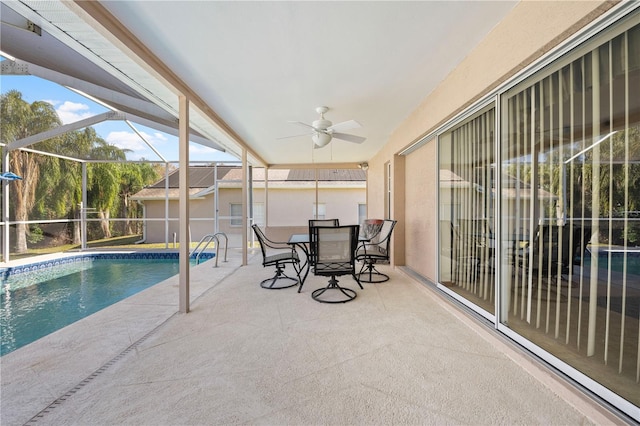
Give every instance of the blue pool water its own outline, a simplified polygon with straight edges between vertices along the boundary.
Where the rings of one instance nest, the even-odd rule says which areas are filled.
[[[2,291],[0,298],[0,330],[1,348],[0,355],[4,355],[160,282],[179,273],[178,253],[146,254],[138,253],[134,255],[97,254],[78,256],[62,260],[52,261],[11,269],[0,269],[0,280]]]
[[[635,276],[640,276],[640,251],[635,248],[627,251],[619,250],[611,250],[611,270],[616,272],[623,273],[625,256],[627,261],[626,268],[626,273]],[[609,250],[601,249],[598,254],[598,269],[605,271],[609,268]],[[589,266],[591,263],[592,252],[586,251],[584,261],[585,266]]]

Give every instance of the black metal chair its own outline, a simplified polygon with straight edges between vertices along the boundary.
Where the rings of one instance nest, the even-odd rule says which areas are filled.
[[[294,247],[284,242],[277,242],[269,240],[259,227],[258,225],[251,225],[260,245],[263,257],[263,267],[275,266],[276,270],[275,275],[271,278],[263,280],[260,284],[264,289],[280,289],[289,288],[294,286],[301,282],[300,275],[300,261],[297,253]],[[291,264],[296,274],[297,279],[286,275],[284,271],[287,264]]]
[[[580,259],[585,255],[586,248],[591,238],[591,226],[571,226],[567,224],[560,226],[551,223],[541,223],[534,237],[531,248],[527,245],[517,252],[517,259],[519,267],[527,267],[530,254],[528,250],[532,250],[532,270],[542,277],[554,278],[559,274],[567,274],[571,264],[578,264]]]
[[[357,275],[360,282],[375,283],[385,282],[389,280],[389,276],[377,270],[375,266],[378,263],[388,263],[390,259],[390,244],[392,232],[397,222],[394,220],[384,220],[379,233],[372,239],[368,241],[363,241],[358,248],[356,255],[356,260],[363,262],[362,266]]]
[[[310,219],[309,222],[309,227],[318,226],[339,226],[339,219]]]
[[[357,295],[354,290],[339,285],[336,276],[351,275],[361,289],[363,288],[359,281],[355,271],[355,254],[358,244],[359,224],[333,227],[315,227],[311,228],[313,235],[311,246],[313,246],[316,254],[315,262],[313,266],[314,276],[328,276],[330,279],[327,286],[313,291],[312,298],[317,301],[325,303],[343,303],[353,300]]]
[[[360,240],[366,240],[370,241],[376,239],[381,230],[384,219],[364,219],[360,227]]]
[[[314,259],[315,255],[313,241],[314,236],[311,230],[314,227],[334,227],[339,226],[339,219],[309,219],[309,255],[308,260],[311,266],[315,263]]]

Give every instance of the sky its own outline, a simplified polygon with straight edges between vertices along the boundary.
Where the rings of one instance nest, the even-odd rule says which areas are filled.
[[[109,111],[102,106],[58,84],[33,76],[10,76],[0,75],[0,93],[4,94],[11,90],[17,90],[22,93],[22,99],[30,103],[37,101],[45,101],[51,103],[54,107],[63,124],[68,124]],[[109,143],[123,149],[129,149],[133,151],[127,153],[127,159],[132,160],[142,159],[162,161],[133,130],[124,121],[113,121],[109,120],[92,126],[100,137]],[[178,149],[178,138],[172,135],[160,132],[154,129],[133,123],[135,127],[164,157],[167,161],[175,161],[179,160]],[[193,161],[238,161],[235,157],[196,143],[191,143],[189,158]]]

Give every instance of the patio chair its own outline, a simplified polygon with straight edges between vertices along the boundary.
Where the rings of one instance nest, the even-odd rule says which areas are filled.
[[[383,219],[364,219],[361,225],[360,232],[360,239],[370,241],[377,240],[377,237],[381,230],[383,225],[384,221]]]
[[[327,287],[312,291],[312,298],[317,301],[325,303],[343,303],[353,300],[357,295],[354,290],[340,286],[336,276],[351,275],[362,290],[362,287],[355,272],[355,254],[358,242],[359,224],[333,227],[312,227],[313,238],[311,244],[314,248],[316,255],[313,271],[315,276],[330,276]]]
[[[532,247],[526,246],[517,251],[517,262],[520,267],[527,267],[529,258],[530,250],[532,250],[532,269],[535,274],[545,278],[554,278],[558,275],[568,274],[571,264],[578,264],[580,258],[584,257],[587,245],[591,238],[591,226],[571,226],[567,224],[560,226],[553,224],[544,223],[539,225],[538,229],[534,237]],[[562,241],[559,240],[562,234]]]
[[[263,257],[263,267],[275,266],[276,269],[274,277],[263,280],[260,284],[262,288],[269,289],[282,289],[292,287],[301,282],[300,277],[300,263],[298,255],[293,246],[283,242],[276,242],[268,239],[258,225],[251,225],[260,245]],[[287,264],[291,264],[296,274],[297,279],[286,275],[284,271]]]
[[[384,220],[380,231],[373,240],[363,241],[359,247],[356,254],[356,260],[363,262],[358,275],[359,282],[376,283],[380,283],[389,280],[389,276],[377,270],[375,266],[378,263],[388,263],[390,259],[390,244],[392,232],[397,222],[394,220]]]
[[[311,231],[313,227],[332,227],[339,226],[339,219],[309,219],[309,254],[308,261],[310,262],[310,266],[314,264],[314,257],[315,255],[313,241],[313,235],[312,231]]]

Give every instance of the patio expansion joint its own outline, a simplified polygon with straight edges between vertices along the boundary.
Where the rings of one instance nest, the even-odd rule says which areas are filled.
[[[71,397],[93,381],[95,379],[137,348],[141,344],[154,334],[178,313],[176,312],[170,316],[161,323],[125,349],[113,358],[104,364],[76,385],[61,396],[56,399],[25,423],[25,426],[35,424],[42,419],[53,410],[61,405]]]

